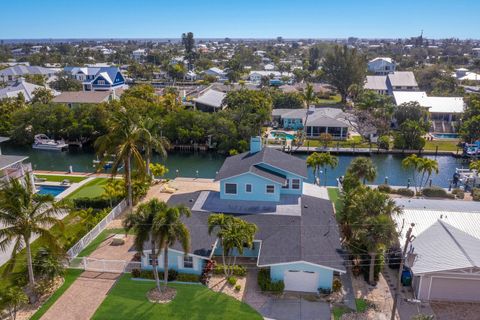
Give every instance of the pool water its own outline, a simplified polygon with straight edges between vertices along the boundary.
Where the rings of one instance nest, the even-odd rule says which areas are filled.
[[[271,131],[270,134],[275,138],[284,138],[288,140],[292,140],[294,139],[294,135],[286,133],[287,132],[277,131]]]
[[[439,134],[434,134],[432,135],[436,138],[445,139],[455,139],[459,138],[459,135],[455,133],[441,133]]]
[[[55,197],[67,189],[69,187],[63,186],[56,186],[42,185],[38,185],[37,188],[38,191],[37,194],[44,195],[51,195]]]

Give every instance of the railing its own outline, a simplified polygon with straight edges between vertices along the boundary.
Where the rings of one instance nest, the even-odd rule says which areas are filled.
[[[67,252],[69,259],[73,259],[94,239],[106,228],[108,224],[122,213],[127,206],[126,200],[122,200],[116,207],[112,209],[108,215],[104,218],[91,230],[74,245]]]

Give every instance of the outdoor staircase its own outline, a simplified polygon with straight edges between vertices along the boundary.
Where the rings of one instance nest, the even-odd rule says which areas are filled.
[[[453,133],[455,132],[454,128],[451,123],[444,121],[432,121],[431,127],[432,131],[432,132],[441,133]]]

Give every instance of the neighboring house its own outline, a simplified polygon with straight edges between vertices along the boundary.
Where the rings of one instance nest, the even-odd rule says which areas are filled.
[[[122,73],[118,67],[65,67],[64,70],[73,78],[77,80],[82,82],[84,92],[85,91],[104,91],[111,90],[119,88],[123,88],[126,86],[124,77]]]
[[[11,82],[15,81],[19,78],[25,77],[27,75],[43,75],[45,79],[48,83],[48,80],[53,78],[60,70],[55,68],[46,68],[38,66],[16,65],[0,70],[0,81],[5,82]]]
[[[270,63],[271,64],[268,64],[264,65],[264,70],[267,71],[271,71],[275,70],[275,65]]]
[[[398,199],[397,204],[403,207],[403,213],[394,216],[399,234],[399,242],[404,246],[406,230],[414,222],[412,233],[416,237],[408,248],[406,263],[413,273],[412,287],[416,298],[423,301],[437,300],[455,302],[480,302],[480,204],[475,202],[466,202],[459,205],[457,200]]]
[[[394,91],[393,94],[395,102],[397,106],[403,103],[414,102],[418,102],[423,107],[427,108],[430,114],[430,119],[432,122],[433,132],[455,132],[462,113],[464,112],[465,105],[463,97],[431,97],[427,96],[426,92],[418,91],[414,92],[400,91]]]
[[[480,58],[480,48],[473,48],[472,51],[472,55],[476,58]]]
[[[217,80],[226,80],[227,78],[227,76],[224,70],[221,69],[216,67],[212,67],[204,71],[204,75],[214,76]]]
[[[409,71],[397,71],[386,75],[381,75],[367,76],[366,81],[364,85],[364,89],[368,90],[372,90],[380,94],[391,95],[393,94],[393,91],[419,91],[418,85],[413,72]]]
[[[374,59],[373,59],[368,62],[368,71],[373,73],[377,75],[386,75],[395,72],[396,67],[396,63],[395,62],[392,58],[382,57],[378,57]]]
[[[223,101],[226,96],[226,93],[218,91],[208,88],[200,93],[198,97],[193,99],[192,100],[194,104],[194,108],[201,111],[208,112],[215,112],[221,110],[225,108],[225,103],[224,105]]]
[[[43,86],[39,86],[31,83],[26,82],[24,78],[19,78],[16,82],[10,85],[0,89],[0,99],[9,98],[15,98],[21,93],[24,97],[26,102],[30,102],[34,95],[35,90],[40,88],[44,88]],[[57,92],[53,92],[54,96]]]
[[[480,74],[478,74],[474,72],[470,72],[468,69],[464,68],[459,68],[454,71],[456,72],[452,74],[453,77],[460,81],[466,81],[464,80],[471,81],[480,81]]]
[[[119,99],[119,98],[123,92],[123,89],[117,89],[119,90],[105,91],[83,91],[63,92],[52,100],[53,103],[61,103],[66,104],[70,107],[76,106],[80,104],[99,104],[101,103]]]
[[[138,61],[143,61],[147,55],[147,53],[145,49],[137,49],[132,52],[132,57],[135,61],[140,62]]]
[[[185,79],[190,81],[194,81],[197,80],[197,74],[192,70],[188,71],[185,75]]]
[[[221,255],[222,248],[216,236],[208,234],[208,218],[213,211],[231,214],[254,224],[258,227],[253,248],[246,248],[242,256],[235,250],[232,255],[248,258],[260,267],[269,269],[272,280],[284,282],[286,291],[316,292],[320,289],[331,289],[334,273],[345,273],[344,260],[341,255],[340,234],[335,220],[333,207],[326,194],[322,197],[319,188],[305,182],[307,175],[307,169],[304,160],[270,148],[263,148],[259,136],[251,140],[251,151],[227,158],[216,178],[220,185],[220,192],[208,191],[172,195],[168,202],[169,205],[186,205],[192,210],[192,217],[183,219],[191,234],[191,249],[185,256],[177,242],[169,251],[169,267],[180,272],[202,274],[205,262]],[[151,251],[145,250],[146,255],[142,259],[142,268],[151,269]],[[163,270],[162,253],[159,257],[160,269]]]
[[[30,179],[30,181],[33,185],[33,174],[32,167],[30,163],[25,163],[25,160],[29,158],[27,156],[3,155],[0,148],[0,186],[5,183],[13,179],[22,179],[28,176]],[[0,144],[4,142],[10,139],[5,137],[0,137]]]
[[[269,78],[270,80],[279,81],[283,80],[283,78],[288,78],[288,82],[292,82],[292,81],[294,77],[293,73],[289,72],[272,71],[258,70],[253,70],[255,71],[250,71],[249,75],[249,79],[250,81],[258,84],[261,82],[262,78]]]
[[[272,116],[273,120],[278,122],[283,129],[296,130],[306,128],[306,135],[309,137],[318,137],[323,133],[329,133],[334,139],[343,140],[348,138],[349,125],[347,116],[341,109],[324,107],[317,108],[311,107],[308,111],[308,120],[307,117],[307,109],[276,109],[272,110]]]

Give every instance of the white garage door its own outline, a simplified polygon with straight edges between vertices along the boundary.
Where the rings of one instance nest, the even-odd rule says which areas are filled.
[[[318,273],[298,270],[289,270],[285,271],[284,278],[285,290],[290,291],[315,292],[317,292],[318,288],[318,279],[319,275]]]
[[[480,301],[480,280],[468,279],[440,278],[433,277],[431,286],[430,295],[430,300],[438,300],[461,301]]]

